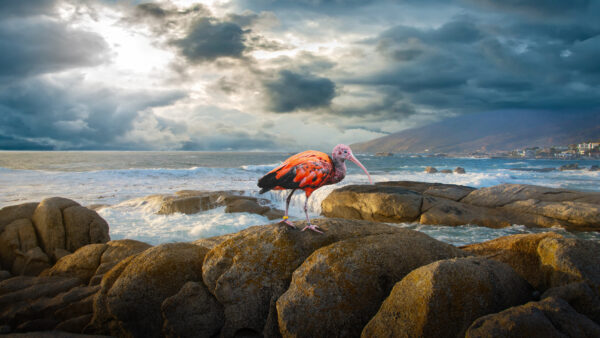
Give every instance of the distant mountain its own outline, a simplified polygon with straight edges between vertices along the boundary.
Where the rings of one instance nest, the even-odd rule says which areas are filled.
[[[505,151],[532,146],[546,147],[556,145],[565,145],[600,139],[600,112],[590,113],[570,113],[519,111],[508,111],[506,112],[492,112],[473,114],[467,114],[441,121],[417,128],[406,130],[369,141],[351,145],[354,152],[361,153],[389,152],[398,153],[469,153],[477,151]]]

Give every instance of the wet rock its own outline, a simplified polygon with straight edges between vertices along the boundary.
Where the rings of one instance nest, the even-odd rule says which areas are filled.
[[[548,202],[580,202],[596,204],[600,204],[600,193],[581,192],[569,190],[544,187],[531,185],[513,184],[503,184],[490,187],[478,189],[472,192],[463,199],[462,202],[474,205],[493,208],[505,206],[517,201],[534,200]]]
[[[466,172],[464,168],[460,167],[456,167],[453,171],[454,173],[459,174],[465,174]]]
[[[490,209],[466,204],[450,200],[427,196],[423,198],[423,203],[421,207],[422,213],[419,218],[419,223],[425,224],[456,226],[470,224],[476,224],[489,227],[496,228],[504,227],[512,225],[512,222],[502,214]]]
[[[600,171],[600,166],[596,165],[592,165],[589,169],[589,171]]]
[[[287,225],[275,224],[251,227],[237,233],[214,247],[206,256],[203,266],[203,279],[209,290],[224,307],[225,324],[220,333],[224,336],[233,336],[237,334],[263,334],[267,335],[278,335],[275,302],[288,287],[294,270],[313,252],[319,248],[341,240],[377,234],[394,234],[405,230],[378,223],[333,219],[316,219],[312,222],[322,228],[325,233],[303,232],[289,228]],[[300,229],[305,226],[304,222],[295,222]]]
[[[105,275],[101,284],[101,290],[96,297],[94,307],[94,315],[90,329],[100,324],[100,329],[109,329],[112,335],[121,336],[127,335],[149,337],[156,337],[160,335],[162,324],[161,305],[165,299],[177,293],[186,281],[197,281],[202,279],[202,263],[205,255],[208,250],[202,247],[187,243],[173,243],[152,247],[137,255],[124,260]]]
[[[362,333],[362,337],[394,337],[398,336],[419,337],[462,337],[467,329],[475,319],[486,314],[494,313],[530,300],[531,292],[528,284],[506,264],[479,257],[471,257],[438,261],[414,270],[395,285],[392,291],[377,313],[365,327]]]
[[[559,298],[550,297],[538,302],[531,302],[524,305],[511,308],[496,314],[491,314],[477,319],[469,328],[465,336],[469,338],[482,337],[594,337],[600,336],[600,326],[585,316],[576,312],[567,302]]]
[[[394,222],[401,222],[414,221],[420,214],[420,209],[422,201],[422,196],[415,192],[400,187],[384,186],[358,185],[349,185],[335,190],[321,203],[322,213],[328,217],[339,217],[353,219],[362,219],[375,221]]]
[[[262,215],[266,217],[270,220],[278,219],[282,219],[284,215],[284,211],[282,210],[270,208],[268,211],[263,214]]]
[[[428,165],[425,169],[425,172],[430,174],[435,173],[439,172],[438,171],[436,168],[429,166]]]
[[[263,206],[259,205],[256,201],[247,199],[239,199],[234,201],[233,201],[226,206],[225,211],[227,213],[245,212],[263,215],[265,213],[271,209],[267,206]]]
[[[487,188],[475,189],[466,187],[418,182],[382,182],[372,186],[347,186],[334,190],[321,204],[323,216],[373,220],[389,222],[412,222],[417,221],[424,224],[463,225],[472,224],[496,228],[517,224],[540,227],[560,227],[572,230],[600,230],[600,193],[571,191],[567,190],[514,184],[505,184]]]
[[[168,199],[163,202],[160,209],[157,213],[166,215],[175,213],[194,214],[203,211],[211,209],[215,207],[213,202],[217,198],[210,198],[212,197],[207,195],[205,196],[199,196],[181,197],[172,199]]]
[[[323,337],[334,336],[345,337],[359,336],[363,328],[376,312],[394,285],[412,270],[440,259],[465,256],[463,252],[452,246],[435,240],[421,233],[410,231],[403,231],[392,234],[384,234],[344,240],[319,249],[309,256],[299,268],[294,272],[289,289],[277,300],[277,307],[280,331],[284,337]]]
[[[164,320],[163,332],[166,337],[213,337],[217,335],[224,323],[224,318],[223,307],[207,289],[205,285],[201,282],[187,282],[175,295],[168,298],[163,302],[161,307]]]
[[[560,171],[573,170],[581,169],[579,168],[579,163],[571,163],[573,164],[569,164],[561,165],[559,168]]]
[[[443,169],[439,171],[441,173],[448,174],[452,173],[452,170],[448,169]]]

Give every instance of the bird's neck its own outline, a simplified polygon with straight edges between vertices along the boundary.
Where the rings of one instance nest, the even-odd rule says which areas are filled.
[[[337,183],[341,181],[345,178],[346,172],[346,167],[345,162],[343,159],[333,158],[332,160],[334,167],[334,172],[333,176],[331,180],[331,184],[333,184]]]

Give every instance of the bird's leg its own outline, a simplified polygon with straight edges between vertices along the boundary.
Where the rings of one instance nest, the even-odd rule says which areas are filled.
[[[318,226],[314,225],[311,224],[310,221],[307,210],[308,210],[307,205],[308,200],[309,196],[307,196],[305,202],[304,206],[304,210],[306,217],[307,221],[307,225],[302,231],[309,229],[319,233],[323,233],[323,232],[319,230]]]
[[[289,205],[291,201],[292,196],[296,189],[293,189],[286,199],[286,205],[285,214],[281,223],[284,223],[293,228],[296,229],[295,225],[290,221],[287,219],[289,218],[288,215]]]

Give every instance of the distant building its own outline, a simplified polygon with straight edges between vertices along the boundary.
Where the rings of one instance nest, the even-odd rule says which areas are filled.
[[[584,155],[589,154],[593,152],[597,152],[600,147],[600,142],[589,142],[587,143],[582,143],[577,145],[577,150],[580,155]]]

